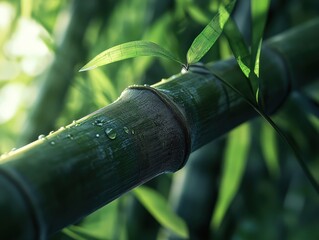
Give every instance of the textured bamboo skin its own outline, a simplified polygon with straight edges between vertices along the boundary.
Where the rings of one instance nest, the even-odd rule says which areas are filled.
[[[223,85],[219,78],[223,79],[242,91],[245,94],[250,94],[250,89],[248,84],[234,59],[225,61],[221,61],[213,64],[206,65],[208,69],[212,74],[203,75],[195,73],[189,72],[175,76],[171,79],[156,84],[155,87],[171,98],[179,107],[186,117],[191,129],[192,151],[197,149],[213,139],[215,139],[241,123],[258,115],[235,91]],[[283,60],[273,51],[265,47],[263,53],[261,60],[262,64],[261,72],[264,92],[263,98],[265,103],[265,108],[268,113],[274,112],[283,102],[288,95],[290,89],[289,80],[286,69],[283,64]]]
[[[0,177],[8,179],[4,181],[12,180],[22,193],[20,197],[17,193],[9,199],[1,200],[0,212],[6,209],[8,203],[22,202],[14,211],[29,212],[29,218],[35,219],[34,224],[34,229],[40,232],[32,233],[43,239],[48,235],[79,219],[116,198],[130,189],[164,172],[173,172],[182,167],[189,153],[189,137],[187,131],[171,108],[167,106],[167,102],[157,95],[155,91],[147,87],[137,87],[126,90],[116,102],[76,122],[57,132],[24,147],[9,156],[1,166]],[[0,236],[17,233],[12,228],[20,222],[21,228],[25,223],[10,212],[5,216],[1,215],[1,218],[11,216],[5,226],[1,226]],[[28,208],[24,206],[22,199],[29,203]],[[18,239],[18,235],[13,235],[10,239]],[[112,129],[111,133],[107,134]]]
[[[243,75],[233,59],[206,66],[213,74],[198,74],[190,72],[174,76],[153,86],[155,89],[148,87],[133,87],[126,90],[116,102],[48,136],[11,153],[2,160],[0,167],[0,203],[0,239],[43,239],[58,230],[78,220],[121,195],[130,189],[164,172],[175,172],[184,165],[189,152],[195,150],[241,123],[257,115],[236,93],[222,85],[218,78],[228,81],[245,92],[249,90]],[[319,66],[319,44],[309,44],[306,50],[301,49],[299,56],[298,48],[288,47],[283,43],[299,45],[299,41],[292,40],[302,34],[303,43],[313,42],[314,37],[319,38],[319,21],[314,22],[269,42],[262,54],[261,73],[263,84],[265,109],[269,112],[275,111],[287,97],[291,88],[291,75],[295,73],[293,85],[300,87],[317,79],[316,68],[311,69],[309,76],[301,77],[307,74],[309,67]],[[298,56],[309,63],[297,64]],[[292,49],[297,52],[291,54]]]

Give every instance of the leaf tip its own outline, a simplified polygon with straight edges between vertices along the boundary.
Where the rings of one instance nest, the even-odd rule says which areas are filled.
[[[98,67],[99,66],[93,65],[91,66],[87,64],[88,65],[83,66],[79,71],[80,72],[88,71],[94,69]]]

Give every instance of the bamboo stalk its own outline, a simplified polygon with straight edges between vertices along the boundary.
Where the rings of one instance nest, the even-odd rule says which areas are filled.
[[[72,1],[70,13],[70,20],[67,25],[65,33],[62,37],[62,41],[58,44],[55,57],[51,67],[45,75],[43,81],[39,94],[27,120],[26,126],[19,140],[19,145],[23,145],[35,140],[38,135],[49,131],[54,128],[55,122],[61,112],[69,89],[74,78],[75,70],[84,58],[86,54],[86,51],[83,46],[83,43],[86,31],[92,21],[98,14],[101,8],[111,11],[113,4],[107,4],[107,8],[105,8],[105,4],[102,0],[88,1],[80,1]],[[51,111],[47,111],[47,109],[51,109]]]
[[[192,154],[189,159],[189,163],[185,166],[184,175],[179,178],[174,178],[171,189],[170,198],[177,214],[183,218],[187,224],[189,231],[190,239],[212,239],[210,235],[210,223],[217,198],[218,190],[218,180],[220,177],[220,167],[222,160],[225,143],[225,139],[221,138],[216,141],[213,141],[207,144],[197,151]],[[174,240],[183,239],[171,233],[167,239]]]
[[[0,238],[9,239],[42,239],[64,227],[80,219],[134,187],[164,172],[174,172],[183,167],[190,152],[195,150],[240,124],[256,116],[255,112],[231,90],[223,86],[216,76],[230,82],[245,92],[250,90],[245,84],[244,76],[233,59],[208,65],[209,70],[214,73],[198,74],[190,72],[174,76],[151,87],[143,86],[133,86],[125,90],[117,101],[69,125],[50,135],[13,152],[3,158],[0,167],[0,207],[1,216]],[[269,41],[263,50],[261,74],[263,81],[265,107],[269,113],[277,110],[289,94],[292,74],[294,78],[294,87],[299,88],[316,80],[318,73],[315,67],[319,65],[319,45],[312,42],[319,37],[319,19]],[[300,35],[307,48],[302,50],[299,46]],[[297,62],[302,57],[303,63]]]

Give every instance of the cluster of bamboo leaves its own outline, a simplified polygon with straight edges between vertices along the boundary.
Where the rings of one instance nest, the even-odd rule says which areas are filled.
[[[145,18],[138,13],[148,10],[148,1],[142,4],[128,1],[121,1],[108,24],[110,26],[115,26],[118,21],[126,21],[122,26],[115,29],[119,33],[114,35],[114,29],[105,29],[103,45],[107,42],[109,49],[99,54],[83,67],[81,71],[95,69],[86,74],[77,76],[76,83],[72,86],[72,90],[64,111],[57,125],[61,125],[70,120],[78,118],[82,114],[86,114],[113,101],[127,85],[139,83],[139,79],[145,77],[144,73],[154,62],[154,58],[143,58],[129,62],[120,63],[115,68],[107,67],[107,74],[97,67],[125,59],[146,56],[165,58],[177,62],[176,67],[163,61],[163,65],[172,73],[181,66],[186,70],[192,71],[192,67],[204,57],[211,53],[215,43],[219,40],[222,33],[226,36],[229,46],[241,69],[251,87],[251,92],[250,96],[245,96],[237,89],[225,82],[223,83],[238,93],[239,97],[243,97],[291,146],[292,143],[270,118],[263,112],[262,101],[259,97],[259,82],[261,77],[259,73],[259,58],[261,50],[263,31],[266,21],[270,1],[251,0],[252,35],[250,49],[246,44],[236,24],[230,16],[237,1],[225,1],[219,5],[212,19],[200,9],[191,4],[183,6],[194,19],[207,25],[193,41],[188,50],[184,61],[173,49],[178,49],[180,40],[171,38],[169,42],[162,41],[160,36],[163,32],[170,34],[171,15],[165,13],[157,23],[145,23]],[[134,190],[127,196],[111,203],[86,219],[79,225],[74,225],[63,230],[63,234],[72,239],[125,239],[125,233],[123,215],[123,206],[133,198],[138,200],[164,228],[183,238],[188,238],[188,231],[185,221],[174,213],[165,196],[159,192],[144,186]],[[251,143],[250,137],[252,130],[250,125],[246,123],[232,131],[229,135],[224,157],[222,176],[217,204],[211,222],[212,228],[217,229],[221,224],[239,188],[246,168],[248,151]],[[265,158],[271,173],[275,175],[279,174],[276,145],[274,139],[276,139],[275,132],[264,123],[261,136],[263,142]],[[53,24],[58,11],[65,6],[61,3],[56,5],[52,2],[47,4],[49,8],[55,10],[46,22],[33,11],[33,15],[52,34],[54,28]],[[100,25],[107,24],[95,22],[96,25],[87,36],[87,40],[90,46],[94,46],[99,34]],[[21,4],[21,14],[27,17],[31,16],[32,6],[36,5],[36,1],[24,0]],[[144,27],[148,30],[141,41],[131,41],[111,48],[111,46],[122,41],[121,35],[130,35],[132,40],[140,38]],[[304,170],[310,180],[317,189],[317,186],[296,148],[292,147]],[[52,51],[55,47],[50,41],[45,41]],[[76,114],[69,109],[86,109]],[[127,9],[135,9],[130,15],[126,15]],[[126,81],[113,82],[112,79],[125,79]],[[101,49],[106,47],[102,45],[94,48]],[[39,7],[37,14],[44,10]],[[175,1],[182,5],[183,1]],[[14,1],[18,6],[20,1]],[[161,46],[154,42],[161,42]],[[79,103],[80,98],[85,99]],[[123,20],[123,15],[127,17]],[[89,103],[87,99],[92,99]]]

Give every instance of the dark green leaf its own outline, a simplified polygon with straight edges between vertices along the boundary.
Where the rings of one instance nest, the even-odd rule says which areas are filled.
[[[262,1],[258,0],[251,0],[251,4],[252,26],[252,34],[251,55],[251,63],[250,61],[251,66],[250,68],[254,74],[256,74],[257,78],[259,78],[259,61],[262,42],[263,33],[267,18],[268,10],[270,4],[270,0],[266,0]],[[253,84],[253,88],[255,92],[256,92],[258,84],[257,85],[254,81]],[[254,79],[257,80],[258,82],[258,79]]]
[[[234,7],[236,0],[232,0],[225,8],[222,4],[217,13],[209,23],[203,30],[195,39],[191,45],[187,53],[187,63],[190,64],[198,62],[209,50],[220,36],[223,30],[224,26],[228,19]]]
[[[153,216],[160,224],[169,229],[179,236],[183,238],[188,238],[188,230],[186,225],[184,221],[177,215],[173,211],[168,205],[164,197],[155,191],[150,188],[143,186],[140,187],[135,189],[134,188],[133,192],[137,198],[142,204]]]
[[[214,73],[223,84],[227,86],[234,91],[246,101],[257,113],[269,123],[281,138],[290,148],[293,152],[304,173],[318,194],[319,192],[319,185],[316,180],[314,176],[312,175],[305,162],[303,158],[299,152],[293,141],[291,141],[277,125],[267,114],[262,111],[264,110],[259,109],[259,107],[246,96],[243,94],[235,87],[231,84],[226,81],[224,81],[222,77],[218,77],[218,73]]]
[[[138,57],[143,56],[152,56],[161,57],[175,61],[181,64],[184,64],[180,60],[169,51],[155,43],[149,41],[145,41],[141,40],[142,41],[135,41],[129,42],[115,46],[109,49],[102,52],[95,57],[88,63],[79,70],[81,71],[85,71],[93,69],[98,67],[104,65],[119,61],[126,59]]]
[[[229,43],[229,45],[239,66],[246,77],[249,78],[250,68],[250,53],[248,47],[245,42],[235,22],[230,18],[229,19],[225,26],[224,31],[225,34]]]

